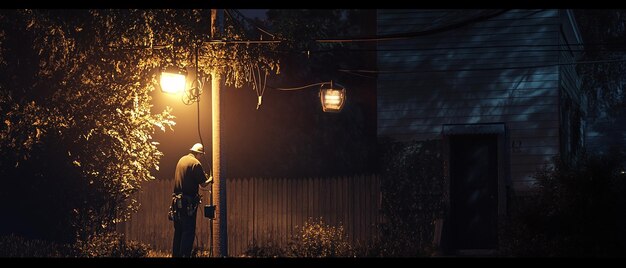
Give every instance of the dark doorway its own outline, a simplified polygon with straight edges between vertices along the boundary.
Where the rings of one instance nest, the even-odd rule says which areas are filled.
[[[450,218],[451,222],[450,237],[450,249],[454,251],[459,250],[488,249],[495,249],[497,245],[498,182],[498,135],[451,135],[449,139],[450,157]]]

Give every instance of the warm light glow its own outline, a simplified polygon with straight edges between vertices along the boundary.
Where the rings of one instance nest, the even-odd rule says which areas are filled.
[[[345,89],[337,89],[330,88],[326,89],[321,89],[320,94],[323,112],[339,112],[343,107],[345,100]]]
[[[340,104],[341,100],[341,96],[337,95],[325,95],[324,97],[326,105],[327,104],[336,105]],[[335,94],[335,92],[331,92],[331,94]]]
[[[186,76],[183,74],[169,71],[165,71],[161,73],[160,82],[161,90],[166,93],[171,93],[176,94],[181,93],[185,90]]]

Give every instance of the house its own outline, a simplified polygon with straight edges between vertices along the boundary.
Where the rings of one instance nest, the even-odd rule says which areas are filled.
[[[571,10],[379,10],[377,14],[378,53],[377,110],[377,137],[400,141],[441,140],[444,176],[449,205],[449,217],[446,222],[449,240],[446,245],[452,254],[487,254],[498,248],[497,224],[507,212],[506,205],[507,195],[512,192],[523,193],[532,189],[534,172],[556,156],[572,159],[581,152],[584,141],[584,117],[587,105],[580,88],[581,82],[573,64],[579,57],[583,41]]]

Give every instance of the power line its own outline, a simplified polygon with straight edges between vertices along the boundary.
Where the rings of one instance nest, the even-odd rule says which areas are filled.
[[[215,44],[271,44],[280,43],[283,41],[279,40],[209,40],[204,42],[204,43]]]
[[[246,28],[238,21],[240,20],[235,19],[233,15],[229,12],[229,9],[224,9],[224,12],[227,16],[233,20],[237,27],[238,26],[244,33],[246,32]]]
[[[581,46],[584,44],[573,44],[565,43],[563,44],[553,44],[539,45],[535,44],[531,45],[498,45],[474,46],[434,47],[414,48],[416,47],[408,48],[401,48],[365,49],[341,48],[341,51],[371,52],[374,51],[420,51],[445,50],[481,49],[504,48],[536,48],[551,47],[574,46]],[[325,49],[323,50],[310,50],[310,52],[333,52],[340,49]],[[572,49],[555,49],[555,51],[569,51]],[[527,50],[530,51],[543,51],[541,50]],[[511,51],[512,52],[519,52],[519,50]],[[578,50],[586,50],[584,49],[575,49]]]
[[[267,87],[277,90],[286,91],[293,91],[300,90],[316,86],[320,86],[327,85],[327,84],[331,85],[331,89],[335,87],[332,85],[336,85],[341,88],[345,89],[346,87],[338,83],[334,82],[331,80],[332,81],[316,83],[303,86],[299,87],[285,88],[281,88],[270,86],[268,85]]]
[[[275,36],[277,35],[273,34],[259,26],[252,20],[248,18],[244,15],[238,10],[237,9],[233,9],[233,11],[243,18],[246,21],[254,26],[257,30],[270,36],[273,38],[277,37]]]
[[[299,87],[285,88],[280,88],[269,86],[271,88],[278,90],[288,91],[299,90],[315,86],[321,86],[326,84],[330,84],[332,82],[319,82],[321,83],[316,83],[303,86]]]
[[[520,66],[485,68],[466,68],[456,69],[434,70],[368,70],[363,70],[365,69],[358,70],[342,69],[338,69],[339,72],[354,73],[390,74],[417,73],[447,72],[468,71],[489,71],[498,70],[517,69],[540,68],[560,66],[566,65],[585,64],[611,63],[626,62],[626,59],[615,59],[613,60],[607,60],[585,61],[581,61],[569,63],[562,63],[548,64],[538,65]]]
[[[448,31],[467,26],[472,24],[490,19],[498,16],[508,11],[509,10],[503,10],[496,13],[478,16],[477,17],[435,29],[407,33],[393,34],[379,35],[367,37],[361,37],[345,39],[344,38],[326,39],[317,39],[314,41],[321,43],[334,43],[357,42],[387,41],[408,39],[418,37],[440,33]]]
[[[364,37],[341,38],[321,39],[316,39],[313,41],[320,43],[336,43],[359,42],[371,42],[384,41],[401,40],[435,34],[444,32],[467,26],[472,24],[490,19],[498,16],[508,11],[509,10],[503,10],[492,14],[482,15],[463,21],[438,28],[423,31],[394,34],[379,35]],[[260,44],[269,43],[279,43],[284,40],[275,40],[269,41],[259,40],[209,40],[208,43],[221,43],[225,44],[234,43]],[[254,26],[273,37],[275,36],[257,26]],[[241,16],[245,19],[248,19],[244,16]]]

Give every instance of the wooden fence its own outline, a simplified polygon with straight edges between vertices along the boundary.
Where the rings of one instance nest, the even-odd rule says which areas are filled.
[[[352,244],[365,243],[377,233],[376,225],[380,222],[380,183],[378,177],[373,175],[346,177],[286,179],[282,178],[260,178],[228,179],[227,183],[228,227],[228,248],[229,256],[241,256],[254,240],[258,246],[270,243],[283,247],[308,218],[322,217],[325,223],[335,226],[342,225]],[[173,184],[173,180],[158,180],[145,184],[136,198],[141,204],[139,211],[128,222],[118,225],[118,231],[123,232],[127,238],[149,244],[155,249],[170,252],[173,235],[173,224],[167,218]],[[205,249],[209,249],[210,221],[202,215],[200,208],[197,219],[196,238],[194,245]],[[202,190],[203,202],[202,207],[208,203],[208,192]]]

